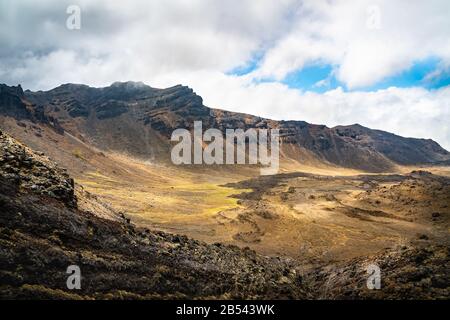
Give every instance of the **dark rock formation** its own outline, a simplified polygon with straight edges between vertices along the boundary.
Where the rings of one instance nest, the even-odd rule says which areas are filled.
[[[389,250],[370,257],[359,258],[340,264],[318,268],[304,277],[304,281],[314,288],[321,287],[321,291],[317,293],[317,298],[326,299],[413,299],[417,300],[428,299],[448,299],[450,292],[450,275],[448,271],[450,267],[450,250],[448,246],[435,246],[421,247],[405,246]],[[369,265],[377,265],[380,269],[381,290],[371,290],[367,288],[367,281],[369,274],[367,270]]]
[[[30,102],[26,100],[24,93],[20,85],[16,87],[10,87],[0,83],[0,115],[10,117],[20,120],[28,120],[34,123],[39,123],[50,126],[53,129],[60,134],[63,134],[64,130],[56,118],[52,117],[51,115],[47,115],[42,105],[31,104]]]
[[[21,190],[46,195],[59,200],[71,207],[76,207],[76,199],[74,193],[74,182],[65,171],[61,169],[43,156],[37,155],[28,148],[22,145],[6,134],[0,131],[0,175],[11,184],[16,186]]]

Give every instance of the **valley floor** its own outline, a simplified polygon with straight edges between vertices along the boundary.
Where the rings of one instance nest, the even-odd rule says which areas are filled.
[[[336,262],[376,253],[380,250],[404,245],[412,242],[449,244],[450,200],[450,178],[418,170],[403,174],[321,175],[301,172],[280,174],[273,176],[245,176],[235,172],[229,175],[192,168],[185,170],[162,166],[157,168],[137,162],[131,164],[128,158],[129,170],[126,177],[87,172],[77,180],[83,189],[98,196],[120,211],[124,212],[139,226],[187,236],[210,243],[218,242],[251,248],[264,255],[289,257],[305,263]],[[121,157],[115,156],[118,164]]]

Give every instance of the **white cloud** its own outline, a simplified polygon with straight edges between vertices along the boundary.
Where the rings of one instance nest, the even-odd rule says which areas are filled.
[[[450,62],[450,44],[448,32],[450,28],[450,2],[446,0],[422,1],[404,1],[372,0],[350,1],[343,0],[331,1],[319,1],[307,0],[296,12],[293,26],[287,34],[280,38],[274,46],[270,48],[263,60],[259,69],[254,72],[255,77],[273,77],[280,80],[287,74],[308,63],[322,61],[337,66],[337,78],[350,88],[357,88],[372,85],[388,76],[394,75],[409,68],[414,62],[432,56]],[[373,20],[379,21],[373,25]]]

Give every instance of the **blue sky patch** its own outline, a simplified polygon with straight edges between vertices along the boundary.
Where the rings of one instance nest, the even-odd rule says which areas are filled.
[[[433,80],[427,80],[426,76],[430,73],[438,69],[440,60],[436,58],[430,58],[415,62],[409,69],[390,77],[385,78],[374,85],[362,88],[359,90],[366,91],[374,91],[391,87],[397,87],[402,88],[418,86],[427,88],[428,89],[435,89],[449,84],[449,75],[442,74],[441,76]]]
[[[306,91],[323,92],[333,89],[340,85],[336,79],[333,74],[333,67],[330,65],[323,64],[325,65],[313,64],[315,65],[308,65],[301,69],[297,71],[293,72],[289,74],[284,78],[282,82],[291,88],[296,88],[301,89]]]
[[[432,78],[427,78],[427,75],[440,69],[440,59],[432,57],[430,58],[415,62],[410,68],[396,75],[388,77],[373,85],[349,90],[344,83],[338,81],[334,75],[335,66],[328,64],[321,64],[317,63],[307,65],[301,69],[290,73],[280,82],[291,88],[295,88],[305,91],[311,91],[321,93],[341,87],[346,91],[375,91],[392,87],[397,87],[402,88],[419,86],[429,89],[435,89],[450,85],[450,69],[443,70],[437,74]],[[264,54],[261,53],[256,55],[244,65],[238,67],[226,73],[232,75],[241,76],[249,73],[257,69]],[[270,78],[257,80],[258,83],[265,82],[276,82],[276,80]]]
[[[263,58],[264,54],[261,52],[262,53],[257,53],[253,55],[252,59],[251,59],[244,64],[233,69],[225,73],[228,75],[231,75],[242,76],[247,74],[257,69],[262,58]]]

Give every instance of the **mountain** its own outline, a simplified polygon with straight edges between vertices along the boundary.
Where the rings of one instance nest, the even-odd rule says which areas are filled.
[[[203,120],[203,128],[217,128],[223,130],[227,128],[279,128],[281,137],[281,161],[312,165],[327,165],[376,172],[394,171],[397,165],[439,164],[450,161],[450,153],[430,139],[405,138],[383,131],[369,129],[357,124],[330,128],[323,125],[316,125],[301,121],[276,121],[246,114],[225,111],[204,106],[202,99],[190,88],[179,85],[165,89],[156,89],[139,82],[117,82],[108,87],[98,88],[75,84],[65,84],[48,91],[23,91],[20,86],[14,87],[0,85],[0,117],[13,117],[18,120],[29,120],[37,124],[49,127],[61,134],[65,132],[84,142],[103,150],[124,153],[139,158],[165,163],[169,162],[171,145],[169,139],[172,131],[178,128],[192,129],[194,120]]]

